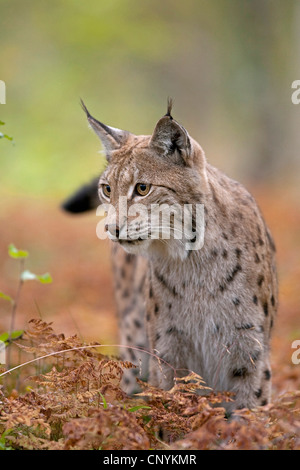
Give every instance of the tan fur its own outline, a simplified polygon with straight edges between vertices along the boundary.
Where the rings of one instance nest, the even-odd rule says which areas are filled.
[[[173,118],[169,107],[168,112],[157,124],[152,136],[138,136],[106,126],[93,118],[85,108],[89,122],[104,144],[108,158],[108,166],[100,177],[99,188],[100,201],[104,202],[102,184],[109,184],[111,191],[110,201],[117,213],[117,224],[121,230],[124,220],[118,220],[118,199],[126,195],[128,206],[138,201],[149,207],[153,203],[205,204],[205,234],[203,247],[198,250],[186,250],[183,242],[173,238],[169,240],[115,241],[112,254],[114,270],[116,274],[116,294],[122,343],[137,348],[148,348],[162,359],[161,365],[150,357],[150,382],[165,389],[172,388],[175,368],[179,375],[186,375],[190,369],[201,375],[211,388],[235,392],[235,401],[228,409],[265,405],[270,399],[270,334],[277,308],[277,286],[274,245],[268,229],[254,199],[243,186],[207,163],[203,150]],[[147,357],[133,349],[123,349],[123,357],[137,363],[140,356],[147,376]],[[148,196],[140,197],[134,190],[137,183],[152,184]],[[135,387],[133,377],[126,373],[123,386],[130,392]],[[108,216],[107,228],[109,235],[113,223]],[[134,224],[134,218],[125,221]]]

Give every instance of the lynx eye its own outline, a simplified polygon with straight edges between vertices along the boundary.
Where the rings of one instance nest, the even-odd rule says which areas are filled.
[[[139,195],[144,196],[148,194],[150,190],[151,186],[150,184],[142,183],[138,183],[136,186],[136,190]]]
[[[109,198],[110,198],[111,193],[111,189],[109,185],[108,184],[104,184],[102,185],[102,189],[104,196],[105,196]]]

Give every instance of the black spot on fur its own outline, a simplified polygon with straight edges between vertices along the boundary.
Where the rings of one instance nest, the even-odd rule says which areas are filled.
[[[255,263],[260,263],[261,261],[258,254],[256,252],[255,255],[255,259],[254,257]]]
[[[233,281],[238,272],[242,270],[242,268],[240,264],[237,264],[232,272],[233,273],[231,273],[227,276],[226,281],[229,283]]]
[[[123,298],[128,298],[130,294],[130,293],[128,289],[125,289],[122,294]]]
[[[150,286],[149,293],[149,297],[152,298],[153,296],[153,290],[152,286]]]
[[[131,263],[131,262],[134,257],[135,256],[129,253],[128,254],[127,252],[126,257],[125,259],[126,263]]]
[[[236,377],[245,378],[248,374],[248,369],[246,367],[242,367],[240,368],[234,369],[232,373],[233,377],[234,377],[238,378]]]
[[[124,279],[126,276],[126,271],[122,266],[121,271],[121,277]]]
[[[258,399],[259,398],[262,396],[262,388],[258,389],[255,393],[255,395]]]
[[[171,327],[166,330],[166,334],[173,334],[176,330],[176,328],[175,327]]]
[[[222,236],[225,240],[228,240],[228,237],[226,233],[224,232],[223,231]]]
[[[261,406],[264,406],[268,404],[268,400],[264,399],[263,399],[261,403]]]
[[[157,341],[159,341],[160,337],[161,337],[159,333],[157,333],[155,339]]]
[[[271,297],[271,304],[274,308],[275,304],[275,300],[273,294]]]
[[[262,246],[264,245],[264,241],[260,238],[258,240],[259,245]]]
[[[268,316],[268,312],[269,314],[268,309],[268,302],[264,302],[263,307],[264,312],[265,316]]]
[[[264,281],[264,276],[261,274],[260,274],[257,279],[257,283],[260,288],[261,286]]]
[[[239,405],[236,409],[238,410],[241,410],[247,408],[244,404]]]
[[[134,326],[135,324],[136,328],[141,328],[142,326],[141,322],[137,319],[134,320]]]
[[[258,303],[258,299],[256,295],[253,295],[253,302],[256,306]]]
[[[244,323],[246,324],[242,324],[240,327],[236,327],[238,331],[239,330],[245,330],[254,328],[254,325],[251,323]]]
[[[222,253],[223,258],[226,259],[227,259],[228,255],[228,253],[226,249],[224,249]]]
[[[157,315],[159,311],[159,306],[156,304],[155,303],[154,313]]]
[[[240,304],[240,300],[238,298],[234,298],[233,301],[234,305],[238,306]]]
[[[219,252],[215,249],[213,249],[211,253],[213,257],[216,257],[218,253]]]
[[[264,374],[265,380],[270,380],[271,378],[271,371],[268,369],[264,371]]]
[[[237,259],[241,259],[240,258],[242,251],[240,248],[236,248],[235,252],[236,252]]]
[[[156,271],[155,270],[155,275],[158,280],[167,290],[173,294],[173,296],[179,296],[181,297],[178,292],[177,292],[175,287],[170,286],[168,283],[161,274]]]

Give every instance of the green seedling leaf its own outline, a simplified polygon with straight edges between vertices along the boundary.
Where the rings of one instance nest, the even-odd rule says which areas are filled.
[[[103,403],[103,409],[107,409],[108,407],[107,402],[104,396],[100,391],[99,393],[102,399]]]
[[[5,125],[5,122],[4,122],[0,120],[0,125]]]
[[[37,278],[41,283],[45,284],[52,283],[52,278],[50,274],[49,273],[45,273],[42,275],[38,275]]]
[[[13,137],[9,136],[6,134],[0,133],[0,139],[3,138],[5,138],[11,141],[13,141]]]
[[[10,339],[14,340],[17,339],[21,338],[24,332],[24,330],[16,330],[12,332],[10,336]]]
[[[0,292],[0,298],[4,299],[5,300],[9,301],[13,303],[13,299],[9,296],[5,294],[2,292]]]
[[[8,250],[9,255],[13,258],[17,259],[24,258],[28,257],[29,253],[27,251],[23,250],[19,250],[12,244],[10,244]]]
[[[9,333],[7,332],[3,333],[0,335],[0,341],[5,342],[9,339]]]
[[[129,412],[134,412],[140,409],[151,409],[151,407],[143,405],[139,405],[128,409]]]
[[[52,282],[52,278],[50,274],[48,273],[43,274],[41,275],[37,275],[28,270],[26,270],[22,272],[21,276],[21,280],[24,281],[32,280],[36,280],[43,284],[47,284]]]

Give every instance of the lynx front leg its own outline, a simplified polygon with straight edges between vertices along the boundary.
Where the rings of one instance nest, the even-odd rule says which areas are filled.
[[[145,325],[145,301],[144,290],[147,266],[146,260],[140,257],[126,253],[119,245],[115,244],[112,247],[112,262],[114,274],[115,295],[119,327],[120,355],[122,360],[131,362],[138,367],[135,369],[124,370],[122,381],[122,387],[125,392],[129,394],[136,393],[139,389],[136,379],[138,377],[142,380],[147,380],[149,372],[149,355],[139,350],[144,350],[148,351],[148,343]]]

